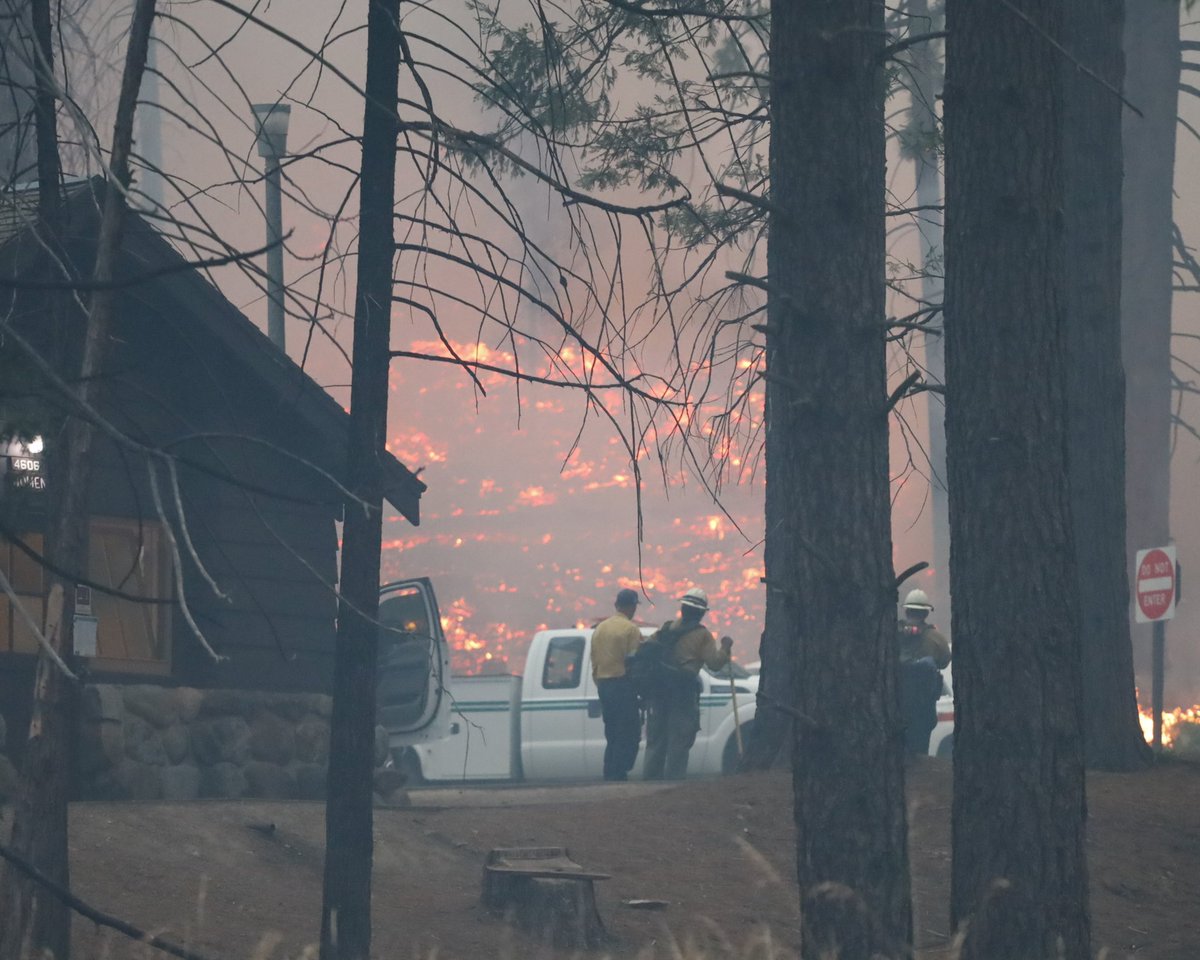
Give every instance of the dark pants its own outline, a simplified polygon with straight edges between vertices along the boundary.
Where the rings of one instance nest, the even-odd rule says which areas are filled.
[[[700,727],[699,698],[700,686],[697,678],[688,677],[681,680],[671,682],[663,694],[650,701],[647,722],[647,740],[644,779],[682,779],[686,777],[689,754]]]
[[[641,732],[641,725],[637,699],[628,677],[622,677],[597,680],[596,685],[600,701],[606,740],[603,767],[604,780],[625,780],[637,757]]]
[[[900,676],[902,707],[905,726],[905,752],[911,756],[928,753],[930,736],[937,722],[937,703],[943,687],[943,679],[939,670],[927,664],[909,662],[900,664]]]

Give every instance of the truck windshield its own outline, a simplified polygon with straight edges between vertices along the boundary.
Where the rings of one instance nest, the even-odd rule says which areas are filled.
[[[746,679],[751,676],[750,672],[738,663],[731,661],[729,664],[715,671],[705,668],[708,673],[712,676],[719,679],[728,680],[732,677],[734,679]]]

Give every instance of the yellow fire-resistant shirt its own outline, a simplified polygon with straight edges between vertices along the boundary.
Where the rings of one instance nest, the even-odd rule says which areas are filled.
[[[640,630],[630,619],[618,613],[601,622],[593,632],[591,646],[591,660],[594,679],[599,680],[625,676],[625,657],[632,654],[638,647],[642,639]]]
[[[702,625],[698,624],[676,640],[673,660],[682,669],[697,675],[702,665],[714,671],[720,669],[730,662],[730,653],[719,647],[711,632]]]

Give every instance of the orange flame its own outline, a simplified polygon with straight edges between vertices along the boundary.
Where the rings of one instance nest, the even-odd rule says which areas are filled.
[[[1162,740],[1164,748],[1175,747],[1180,731],[1181,725],[1200,725],[1200,703],[1188,707],[1177,707],[1171,710],[1164,710],[1162,718]],[[1139,704],[1139,720],[1144,737],[1147,742],[1153,743],[1154,718],[1151,710]]]

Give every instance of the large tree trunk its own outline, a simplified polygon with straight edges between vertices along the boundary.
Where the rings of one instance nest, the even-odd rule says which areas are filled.
[[[32,720],[22,759],[22,779],[13,817],[12,848],[63,888],[69,888],[67,800],[71,776],[72,743],[76,730],[74,709],[76,689],[44,653],[37,666]],[[79,372],[65,379],[76,383],[79,408],[94,406],[111,332],[117,293],[103,285],[112,280],[120,249],[136,101],[145,64],[149,34],[155,11],[155,0],[137,0],[130,31],[109,163],[112,180],[105,192],[92,278],[100,288],[90,299]],[[92,423],[73,409],[57,439],[51,481],[57,485],[47,555],[57,570],[84,572],[87,564],[88,489],[91,472]],[[59,899],[9,868],[0,887],[0,956],[5,960],[48,954],[58,960],[68,960],[70,948],[70,913]],[[58,198],[57,140],[53,135],[53,101],[39,78],[38,141],[41,212],[57,220]],[[70,660],[73,650],[74,582],[52,575],[46,623],[48,640],[62,658]],[[49,4],[38,3],[34,10],[34,30],[49,65]]]
[[[763,629],[760,641],[760,680],[756,698],[757,707],[752,732],[740,765],[741,770],[761,770],[790,761],[792,729],[792,718],[787,711],[792,707],[794,696],[792,665],[795,654],[794,631],[783,619],[786,603],[786,591],[774,584],[768,586]],[[765,510],[768,530],[787,513],[788,495],[782,484],[776,481],[776,466],[787,451],[784,431],[769,428],[772,419],[771,392],[769,388],[766,407]],[[782,536],[767,535],[764,545],[764,567],[771,571],[789,569],[784,558],[788,543]]]
[[[71,766],[72,691],[65,678],[44,655],[37,664],[32,720],[22,755],[20,789],[13,807],[12,848],[62,887],[69,887],[69,861],[67,843],[67,799]],[[53,93],[53,28],[50,0],[33,0],[29,10],[34,60],[42,68],[34,71],[34,151],[39,184],[38,232],[48,249],[61,255],[60,160],[55,99]],[[70,915],[64,905],[7,865],[0,869],[0,959],[19,960],[24,949],[68,960]],[[69,443],[59,442],[48,451],[53,516],[67,516],[70,492],[67,477]],[[46,298],[47,317],[55,332],[55,366],[64,376],[63,326],[68,306],[64,293],[49,293]],[[54,529],[48,543],[52,559],[60,563],[71,548],[65,541],[73,531]],[[46,620],[62,623],[64,613],[73,617],[73,601],[62,606],[64,584],[54,579],[60,588],[52,593],[55,603]],[[52,632],[56,653],[70,657],[74,640],[68,626]],[[67,440],[65,427],[54,432],[63,441]]]
[[[771,214],[769,226],[768,453],[769,468],[767,600],[771,627],[794,639],[794,708],[812,722],[797,719],[793,758],[798,879],[806,908],[805,956],[815,957],[837,939],[841,957],[899,956],[912,940],[901,729],[896,678],[895,589],[890,528],[884,290],[884,144],[883,3],[879,0],[775,0],[771,7]],[[851,889],[871,922],[860,930],[840,893]]]
[[[377,662],[377,632],[383,488],[381,457],[385,451],[388,393],[389,345],[394,247],[393,218],[398,121],[396,113],[400,57],[399,0],[369,0],[364,126],[360,186],[360,228],[346,485],[353,495],[345,505],[329,769],[321,945],[321,960],[369,960],[371,937],[371,879],[373,859],[373,768]]]
[[[1180,69],[1180,4],[1174,0],[1138,3],[1125,23],[1125,96],[1142,114],[1124,111],[1124,162],[1122,296],[1123,357],[1126,380],[1126,461],[1127,550],[1132,551],[1169,543],[1169,478],[1171,393],[1170,365],[1173,258],[1172,239],[1174,174]],[[1151,627],[1133,626],[1136,672],[1148,696],[1151,670]],[[1128,570],[1133,567],[1131,554],[1126,560]]]
[[[1125,402],[1121,347],[1120,289],[1121,275],[1121,101],[1113,91],[1121,90],[1123,67],[1121,43],[1125,0],[1076,0],[1064,44],[1095,76],[1073,69],[1065,77],[1064,160],[1071,175],[1066,178],[1068,391],[1071,504],[1079,586],[1086,756],[1090,766],[1113,770],[1134,770],[1145,766],[1151,757],[1138,721],[1130,636],[1128,564],[1125,545]]]
[[[957,928],[970,921],[963,957],[981,960],[1084,960],[1090,956],[1087,873],[1084,845],[1085,801],[1078,593],[1068,496],[1066,354],[1067,345],[1062,136],[1064,73],[1075,68],[1051,41],[1064,37],[1065,6],[1052,0],[1013,0],[1011,6],[949,0],[946,103],[946,280],[947,429],[954,608],[956,715],[952,849],[952,922]]]

